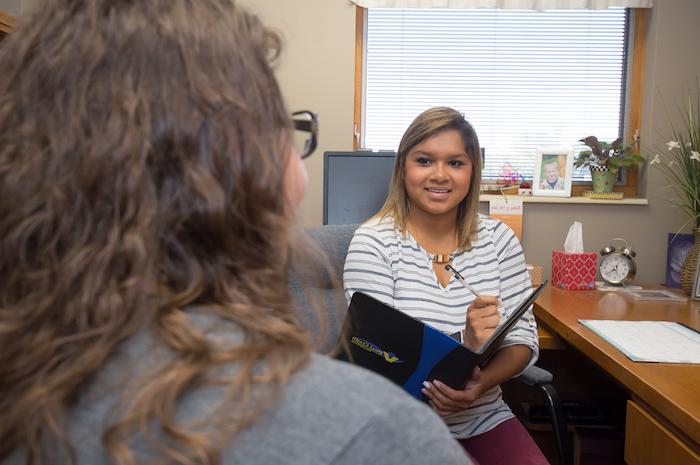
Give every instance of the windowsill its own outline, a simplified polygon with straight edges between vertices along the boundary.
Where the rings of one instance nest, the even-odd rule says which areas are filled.
[[[580,196],[574,197],[560,197],[538,196],[524,196],[512,195],[488,194],[480,193],[480,202],[486,202],[492,200],[496,200],[500,198],[513,199],[518,199],[525,203],[573,204],[594,204],[598,205],[602,204],[611,205],[648,205],[648,200],[645,198],[624,198],[619,200],[597,199],[592,199]]]

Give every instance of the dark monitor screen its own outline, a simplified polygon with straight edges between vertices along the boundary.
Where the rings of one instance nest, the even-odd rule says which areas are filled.
[[[394,164],[395,152],[373,152],[367,151],[345,152],[329,152],[324,152],[324,187],[323,210],[323,224],[351,224],[362,223],[376,213],[383,204],[386,198]]]

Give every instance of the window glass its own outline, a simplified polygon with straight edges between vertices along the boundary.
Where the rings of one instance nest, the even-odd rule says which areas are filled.
[[[362,146],[366,148],[396,150],[401,136],[414,117],[427,108],[440,105],[449,106],[461,111],[475,128],[486,153],[484,179],[496,179],[505,164],[509,164],[527,178],[532,178],[536,149],[541,148],[585,148],[577,140],[595,134],[600,140],[611,141],[621,135],[625,84],[627,15],[624,7],[601,10],[526,11],[487,9],[466,10],[444,9],[392,9],[368,9],[365,48],[366,52]],[[574,180],[590,180],[588,172],[582,169],[574,173]]]

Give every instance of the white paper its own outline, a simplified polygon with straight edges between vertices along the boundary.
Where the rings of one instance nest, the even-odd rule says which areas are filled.
[[[508,198],[504,196],[501,198],[496,198],[489,201],[489,216],[498,215],[503,215],[507,216],[512,215],[523,215],[523,203],[522,199]]]
[[[681,363],[700,364],[700,333],[675,322],[661,321],[594,320],[578,320],[584,325],[611,343],[633,361],[640,362]]]

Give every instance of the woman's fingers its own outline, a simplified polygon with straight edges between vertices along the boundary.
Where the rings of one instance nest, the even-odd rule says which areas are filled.
[[[469,307],[467,311],[465,334],[465,341],[470,348],[477,350],[493,333],[500,323],[500,316],[497,305],[489,304],[483,305],[492,299],[495,301],[496,297],[486,296],[481,296],[473,303]]]
[[[490,306],[498,306],[499,302],[498,298],[494,296],[484,295],[480,295],[473,301],[470,307],[479,308]]]
[[[437,380],[431,382],[425,381],[422,391],[430,401],[432,406],[439,412],[443,412],[452,413],[463,410],[469,407],[474,399],[474,392],[465,388],[465,390],[456,390]]]

